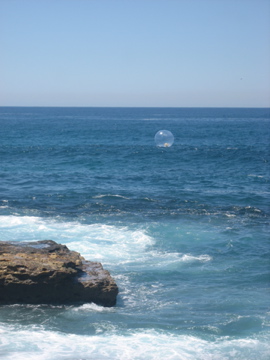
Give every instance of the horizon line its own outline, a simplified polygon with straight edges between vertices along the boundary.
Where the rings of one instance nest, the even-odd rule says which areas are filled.
[[[210,109],[208,108],[217,109],[270,109],[270,105],[268,106],[82,106],[74,105],[76,106],[68,105],[65,106],[61,105],[0,105],[0,108],[147,108],[157,108],[186,109],[195,109],[193,108],[202,109]]]

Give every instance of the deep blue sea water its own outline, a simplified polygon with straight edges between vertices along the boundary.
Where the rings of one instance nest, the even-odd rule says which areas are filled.
[[[88,304],[74,306],[18,305],[0,306],[0,358],[4,360],[88,360],[93,359],[154,360],[215,360],[219,359],[268,360],[270,356],[270,208],[269,168],[270,152],[270,109],[142,108],[2,108],[0,113],[0,240],[25,241],[51,239],[67,245],[70,249],[78,251],[89,260],[100,261],[116,280],[120,290],[116,307],[109,308]],[[160,148],[155,145],[154,138],[156,132],[163,129],[170,130],[176,139],[171,148]]]

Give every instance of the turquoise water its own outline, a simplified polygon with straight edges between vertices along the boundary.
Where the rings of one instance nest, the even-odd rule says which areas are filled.
[[[0,159],[0,228],[1,240],[24,241],[51,239],[67,245],[70,249],[78,251],[89,260],[100,261],[116,280],[120,290],[116,307],[106,308],[92,304],[72,306],[16,305],[0,307],[0,359],[71,360],[112,359],[270,359],[269,305],[270,259],[269,212],[270,109],[186,109],[154,108],[0,108]],[[163,129],[172,131],[175,141],[171,148],[157,148],[154,139],[156,132]]]

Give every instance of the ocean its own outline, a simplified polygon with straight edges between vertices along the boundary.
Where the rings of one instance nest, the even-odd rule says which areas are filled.
[[[255,360],[268,360],[270,356],[270,239],[269,231],[270,209],[269,167],[270,153],[270,109],[249,108],[74,108],[0,107],[0,241],[31,241],[51,239],[79,252],[88,260],[101,262],[117,282],[119,293],[116,307],[106,308],[92,303],[60,306],[41,304],[0,306],[0,360],[88,360],[92,359],[129,360]],[[155,134],[160,130],[170,130],[175,138],[172,147],[156,147]]]

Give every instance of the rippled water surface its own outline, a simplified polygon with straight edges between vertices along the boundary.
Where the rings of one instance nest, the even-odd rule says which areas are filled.
[[[269,158],[270,120],[269,109],[73,108],[0,108],[0,228],[1,240],[24,241],[51,239],[67,245],[70,249],[78,251],[89,260],[100,261],[116,280],[120,291],[116,308],[106,308],[91,304],[68,306],[24,305],[0,306],[0,358],[4,360],[15,359],[53,360],[126,359],[244,359],[270,359],[269,307],[270,251],[269,228]],[[176,140],[171,148],[157,148],[154,141],[155,132],[163,129],[171,130]]]

